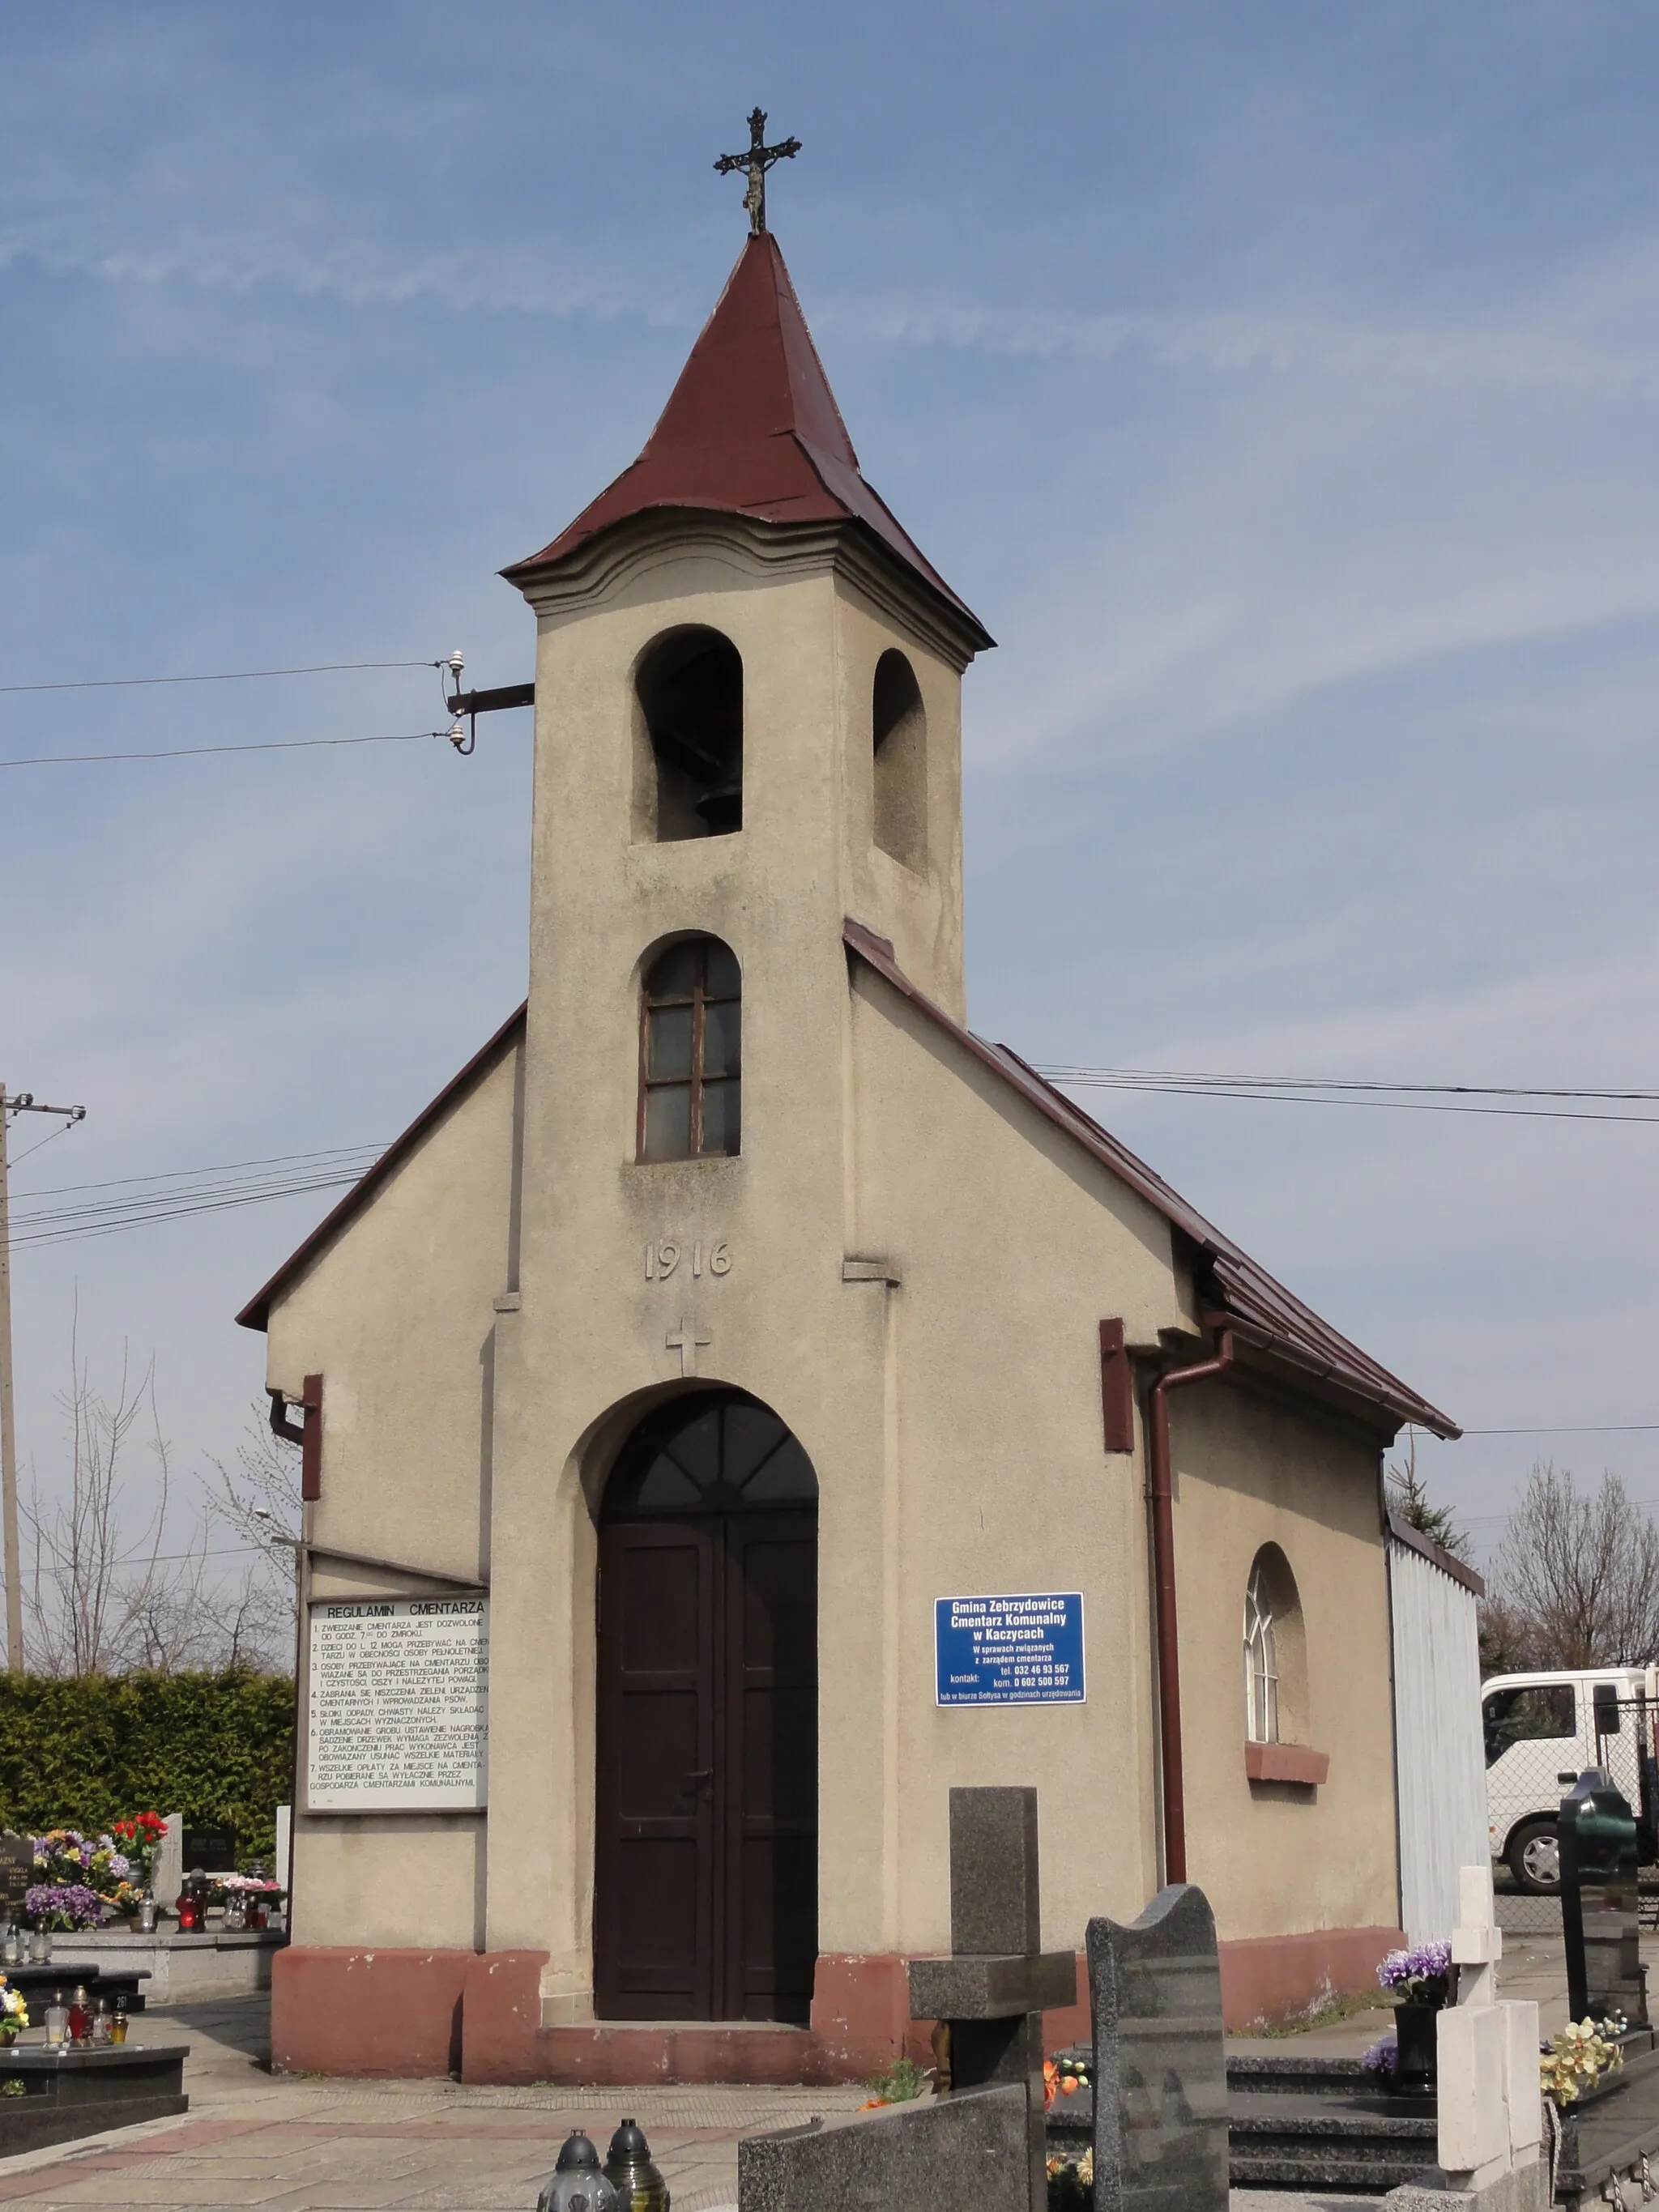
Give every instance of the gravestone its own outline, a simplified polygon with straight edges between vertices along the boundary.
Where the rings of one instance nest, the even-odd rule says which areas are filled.
[[[1201,1890],[1188,1884],[1164,1887],[1131,1927],[1100,1917],[1088,1922],[1086,1938],[1094,2044],[1094,2203],[1097,2212],[1229,2212],[1228,2105],[1219,1969],[1213,1914]]]
[[[234,1831],[222,1826],[185,1826],[182,1837],[182,1858],[185,1869],[192,1872],[198,1869],[210,1875],[234,1872],[236,1867],[237,1838]]]
[[[1029,2212],[1028,2109],[1023,2084],[1004,2084],[890,2106],[825,2126],[822,2122],[741,2139],[738,2148],[739,2212]]]
[[[1030,1788],[953,1788],[950,1793],[951,1957],[914,1960],[908,1969],[912,2017],[941,2021],[948,2027],[952,2092],[1003,2083],[1021,2083],[1026,2093],[1031,2212],[1041,2212],[1047,2202],[1042,2014],[1076,2002],[1076,1962],[1072,1951],[1044,1954],[1041,1948],[1036,1790]]]
[[[178,1899],[184,1881],[183,1844],[184,1821],[182,1813],[167,1815],[165,1832],[159,1842],[152,1869],[150,1893],[160,1910],[171,1911]]]
[[[1563,1926],[1566,1955],[1570,2016],[1576,2021],[1619,2013],[1633,2027],[1649,2025],[1645,1984],[1639,1955],[1638,1827],[1635,1814],[1606,1770],[1586,1771],[1559,1808],[1559,1826]]]
[[[33,1839],[9,1831],[0,1835],[0,1926],[21,1923],[25,1893],[34,1880]]]
[[[1489,2191],[1512,2212],[1544,2212],[1550,2197],[1548,2167],[1540,2161],[1542,2112],[1538,2068],[1539,2013],[1535,2002],[1498,2000],[1496,1970],[1503,1951],[1502,1934],[1497,1926],[1492,1867],[1488,1863],[1460,1869],[1460,1919],[1449,1947],[1457,1973],[1456,2005],[1440,2010],[1437,2021],[1437,2135],[1440,2170],[1454,2189],[1476,2196]]]

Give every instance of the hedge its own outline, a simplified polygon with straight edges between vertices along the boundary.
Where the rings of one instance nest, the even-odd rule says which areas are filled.
[[[292,1800],[295,1690],[286,1676],[235,1671],[60,1679],[0,1673],[0,1827],[35,1833],[58,1824],[95,1833],[136,1811],[182,1812],[191,1825],[225,1824],[234,1830],[242,1863],[274,1855],[274,1808]]]

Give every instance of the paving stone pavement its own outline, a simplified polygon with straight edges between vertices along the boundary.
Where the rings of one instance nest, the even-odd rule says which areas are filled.
[[[406,2212],[512,2212],[533,2206],[567,2133],[582,2125],[601,2148],[624,2113],[637,2118],[670,2184],[676,2212],[710,2212],[736,2205],[736,2144],[740,2135],[855,2107],[866,2094],[860,2088],[649,2087],[602,2092],[553,2087],[469,2087],[450,2081],[337,2081],[269,2074],[268,2000],[245,1996],[136,2014],[131,2040],[148,2043],[188,2041],[189,2114],[0,2161],[0,2202],[39,2212],[82,2207],[174,2208],[198,2212],[258,2206],[292,2212],[371,2212],[371,2208],[408,2208]]]

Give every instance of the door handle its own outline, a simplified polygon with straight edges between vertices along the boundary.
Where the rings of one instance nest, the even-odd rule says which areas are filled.
[[[680,1794],[695,1794],[696,1789],[703,1783],[712,1778],[714,1770],[711,1768],[696,1771],[686,1775],[680,1786]]]

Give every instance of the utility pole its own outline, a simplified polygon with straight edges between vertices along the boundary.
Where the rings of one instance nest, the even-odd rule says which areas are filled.
[[[3,1081],[0,1081],[0,1516],[3,1520],[7,1662],[9,1671],[21,1673],[24,1668],[20,1545],[16,1474],[10,1299],[10,1235],[8,1186],[8,1134],[12,1116],[27,1111],[60,1115],[71,1124],[85,1119],[84,1106],[57,1107],[37,1103],[31,1092],[9,1096]]]

